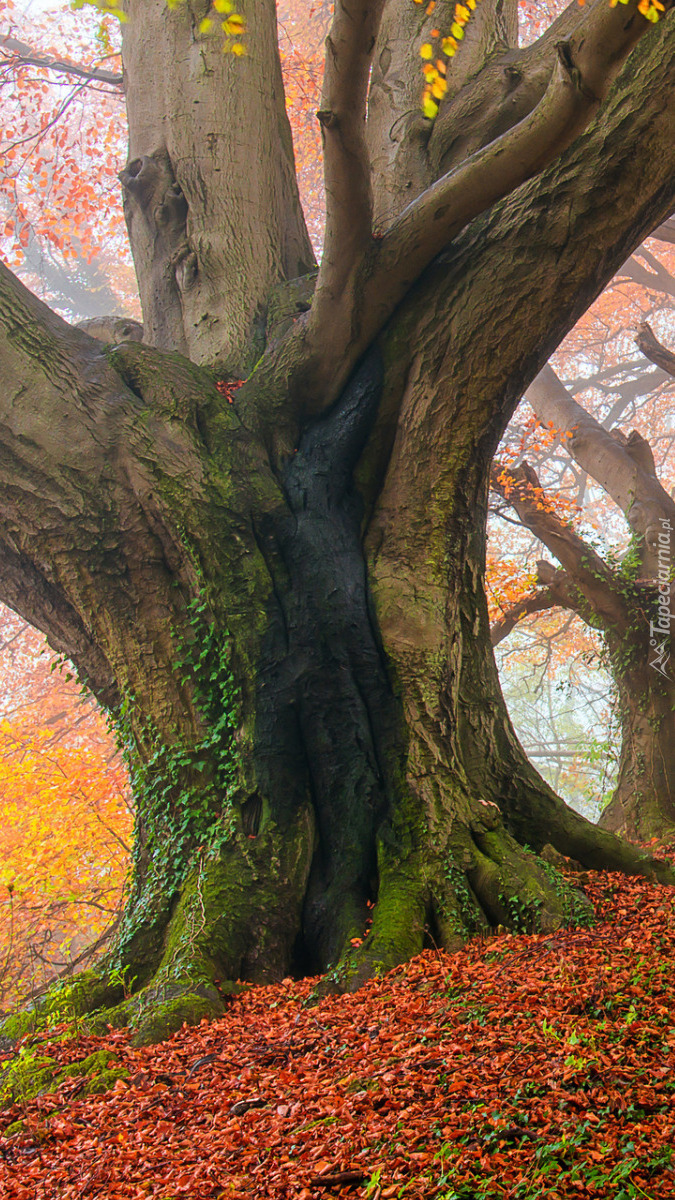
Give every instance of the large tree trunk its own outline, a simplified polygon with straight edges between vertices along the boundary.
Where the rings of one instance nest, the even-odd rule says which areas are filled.
[[[363,272],[338,256],[341,213],[329,223],[327,262],[307,321],[285,329],[305,303],[302,285],[278,289],[269,313],[268,352],[229,403],[207,370],[138,342],[106,347],[59,321],[2,270],[0,304],[5,393],[0,434],[8,463],[2,507],[2,594],[76,661],[90,687],[111,710],[127,748],[138,806],[134,875],[127,911],[110,964],[128,972],[139,992],[106,1018],[133,1022],[143,1040],[220,1009],[226,982],[335,967],[335,985],[345,987],[407,958],[429,941],[455,948],[470,932],[499,925],[546,930],[587,911],[584,901],[534,854],[547,843],[581,861],[672,879],[670,869],[569,812],[531,768],[513,734],[495,675],[483,589],[486,484],[490,458],[515,402],[558,341],[643,235],[671,211],[675,136],[672,58],[646,52],[640,63],[645,94],[626,76],[600,122],[548,171],[475,222],[411,289],[394,238],[372,240]],[[325,105],[326,142],[342,129],[332,169],[336,193],[341,186],[339,155],[350,144],[359,162],[363,141]],[[414,277],[429,258],[425,210],[403,216],[403,246],[413,240]],[[390,252],[394,283],[374,309],[367,299]],[[353,74],[368,87],[372,11],[366,4],[367,53],[356,56]],[[351,35],[338,5],[335,59]],[[83,1004],[115,998],[96,986]],[[344,264],[343,290],[331,285]],[[338,332],[350,329],[339,356]]]

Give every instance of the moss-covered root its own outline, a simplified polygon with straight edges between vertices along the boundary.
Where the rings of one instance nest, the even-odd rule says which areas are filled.
[[[658,858],[612,833],[592,824],[559,801],[554,812],[548,815],[545,841],[551,844],[562,854],[577,861],[589,869],[616,871],[631,875],[640,875],[661,884],[675,885],[675,869],[666,861]]]
[[[491,828],[474,826],[470,842],[465,846],[463,858],[467,883],[491,926],[503,926],[515,932],[548,932],[566,925],[588,925],[593,919],[593,909],[583,893],[574,888],[551,866],[520,846],[500,823]]]
[[[96,1051],[80,1061],[60,1069],[53,1059],[37,1050],[23,1045],[19,1052],[9,1060],[0,1072],[0,1108],[8,1108],[12,1105],[26,1103],[41,1094],[56,1091],[60,1085],[70,1078],[81,1079],[80,1093],[85,1095],[110,1090],[118,1079],[128,1076],[128,1070],[121,1066],[114,1053],[106,1048]],[[3,1132],[7,1135],[14,1130],[10,1127]]]
[[[382,974],[419,953],[426,943],[455,952],[472,936],[502,926],[516,932],[548,932],[566,925],[587,925],[593,921],[593,909],[583,893],[571,886],[555,868],[519,845],[504,827],[496,807],[468,823],[456,822],[447,846],[421,853],[418,839],[413,839],[416,847],[403,859],[386,845],[379,846],[379,883],[371,930],[360,944],[346,944],[336,968],[327,975],[321,991],[354,991],[368,979]]]
[[[0,1048],[8,1049],[20,1040],[42,1031],[67,1023],[77,1028],[82,1019],[90,1013],[116,1005],[124,996],[124,984],[122,979],[108,978],[93,971],[84,971],[68,982],[61,981],[51,986],[43,996],[23,1010],[9,1016],[0,1027]]]
[[[92,1015],[87,1023],[92,1033],[104,1035],[110,1026],[114,1028],[128,1027],[132,1032],[132,1045],[139,1046],[157,1043],[169,1037],[185,1025],[197,1025],[204,1019],[212,1019],[222,1014],[227,990],[232,993],[239,989],[236,984],[220,990],[207,980],[186,980],[182,982],[168,983],[152,983],[133,996],[113,1008]]]
[[[152,983],[124,1000],[124,985],[109,982],[91,972],[84,973],[67,985],[54,985],[34,1007],[11,1015],[0,1028],[0,1046],[9,1054],[20,1040],[59,1026],[74,1034],[83,1031],[104,1037],[110,1027],[132,1029],[134,1045],[151,1044],[165,1039],[185,1025],[198,1024],[202,1019],[221,1015],[227,994],[241,989],[235,984],[223,985],[217,990],[210,978],[196,975],[193,963],[193,974],[175,982]],[[29,1051],[23,1048],[24,1057]]]

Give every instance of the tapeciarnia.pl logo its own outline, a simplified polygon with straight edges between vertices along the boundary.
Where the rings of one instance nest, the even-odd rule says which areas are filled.
[[[672,526],[668,519],[660,519],[661,530],[658,536],[657,558],[658,562],[657,578],[658,592],[657,620],[650,622],[650,645],[651,651],[649,665],[666,678],[669,678],[666,668],[670,658],[670,642],[672,614],[671,609],[671,544]]]

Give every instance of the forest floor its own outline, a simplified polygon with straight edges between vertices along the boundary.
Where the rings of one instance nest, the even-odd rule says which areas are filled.
[[[146,1200],[208,1200],[269,1197],[275,1200],[330,1200],[334,1197],[460,1200],[601,1197],[664,1200],[675,1196],[675,890],[613,874],[583,874],[582,886],[597,907],[595,927],[540,936],[498,934],[450,955],[431,950],[357,993],[310,1003],[315,980],[252,989],[234,1000],[222,1019],[180,1031],[165,1044],[134,1050],[125,1031],[59,1040],[54,1030],[21,1051],[53,1058],[62,1066],[108,1049],[112,1065],[129,1072],[104,1094],[84,1095],[82,1077],[0,1114],[0,1131],[20,1120],[21,1131],[0,1138],[0,1196],[5,1200]]]

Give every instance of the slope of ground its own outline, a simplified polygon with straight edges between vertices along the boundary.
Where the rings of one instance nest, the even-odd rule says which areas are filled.
[[[312,980],[252,989],[234,1000],[222,1020],[183,1030],[162,1045],[134,1050],[125,1032],[59,1041],[54,1033],[38,1035],[20,1051],[28,1062],[39,1054],[61,1068],[105,1049],[109,1068],[128,1072],[103,1094],[85,1095],[86,1075],[67,1077],[58,1089],[29,1102],[17,1102],[0,1117],[0,1195],[5,1200],[65,1200],[88,1197],[110,1200],[219,1200],[255,1197],[302,1200],[336,1196],[458,1200],[605,1197],[667,1200],[675,1195],[672,1145],[675,1137],[675,891],[611,874],[580,876],[599,918],[595,927],[540,936],[498,934],[450,956],[432,950],[357,993],[312,1003]]]

